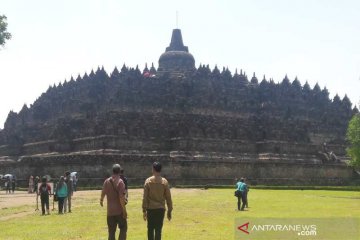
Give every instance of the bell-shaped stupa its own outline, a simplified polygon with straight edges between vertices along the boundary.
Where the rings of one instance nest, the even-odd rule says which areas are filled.
[[[173,29],[172,36],[170,46],[166,48],[166,51],[160,56],[159,61],[159,65],[158,72],[187,72],[195,70],[195,62],[194,57],[190,54],[187,46],[184,46],[182,38],[181,29]]]

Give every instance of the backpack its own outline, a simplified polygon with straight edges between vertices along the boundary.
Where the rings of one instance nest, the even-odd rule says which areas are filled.
[[[49,195],[48,191],[48,187],[47,184],[41,184],[40,188],[39,189],[40,195],[43,196],[48,196]]]

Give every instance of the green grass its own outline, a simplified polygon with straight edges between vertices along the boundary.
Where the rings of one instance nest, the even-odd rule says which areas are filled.
[[[240,212],[236,211],[236,199],[233,195],[234,189],[172,189],[174,208],[172,221],[164,221],[163,240],[183,240],[187,239],[196,240],[208,239],[212,240],[229,239],[234,239],[235,219],[258,218],[321,218],[326,219],[351,217],[360,220],[360,192],[348,191],[302,190],[275,190],[253,189],[249,192],[249,211]],[[34,212],[33,206],[27,205],[10,209],[0,209],[0,218],[9,217],[9,219],[0,222],[0,238],[5,240],[18,239],[107,239],[106,208],[101,208],[99,204],[100,191],[89,191],[86,195],[75,193],[73,204],[73,214],[58,215],[53,212],[50,216],[39,216],[39,212]],[[141,240],[146,239],[146,223],[142,219],[141,200],[143,191],[139,189],[132,189],[129,194],[128,215],[128,240]],[[11,217],[17,213],[25,213],[17,216]]]
[[[292,185],[288,186],[280,185],[282,186],[266,185],[251,185],[251,189],[258,189],[279,190],[324,190],[345,191],[360,191],[360,187],[359,185],[349,186],[302,186]],[[176,188],[201,188],[210,189],[208,188],[217,189],[233,189],[235,185],[176,185]]]
[[[5,217],[10,215],[24,213],[28,212],[28,211],[30,207],[29,205],[24,205],[24,206],[8,208],[2,208],[0,212],[0,217]]]

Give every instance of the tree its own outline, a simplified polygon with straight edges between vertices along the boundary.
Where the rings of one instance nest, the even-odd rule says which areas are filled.
[[[347,148],[347,152],[350,157],[351,157],[350,164],[352,166],[356,167],[360,167],[360,114],[355,114],[352,118],[349,123],[347,131],[347,138],[350,142],[351,146]]]
[[[8,41],[11,37],[11,35],[8,31],[7,33],[7,25],[8,25],[6,21],[7,19],[8,18],[4,15],[0,15],[0,46],[4,46],[7,39]]]

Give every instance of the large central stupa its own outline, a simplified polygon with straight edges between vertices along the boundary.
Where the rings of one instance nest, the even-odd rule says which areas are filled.
[[[252,184],[349,184],[359,180],[353,171],[344,164],[346,143],[345,136],[348,121],[358,110],[353,107],[347,96],[342,99],[337,95],[331,100],[327,88],[321,89],[317,83],[312,89],[308,83],[301,84],[297,78],[290,82],[287,76],[279,83],[266,79],[258,80],[255,74],[249,79],[241,69],[233,74],[226,68],[220,69],[202,65],[196,68],[194,58],[183,43],[181,31],[174,28],[170,45],[160,57],[158,70],[153,66],[149,69],[130,68],[124,65],[119,71],[116,67],[110,75],[102,68],[50,87],[30,106],[25,105],[19,113],[9,112],[4,129],[0,131],[0,168],[3,173],[13,173],[26,184],[30,175],[49,175],[57,177],[69,170],[78,172],[83,180],[80,184],[100,184],[113,163],[119,163],[124,167],[131,184],[140,184],[148,176],[151,162],[156,160],[163,162],[165,175],[174,184],[232,184],[234,177],[246,176]]]
[[[184,46],[182,38],[181,29],[174,29],[172,35],[170,46],[166,48],[166,51],[160,57],[159,62],[159,66],[158,71],[163,72],[178,72],[176,71],[186,72],[195,71],[195,62],[194,57],[190,54],[187,46]]]

